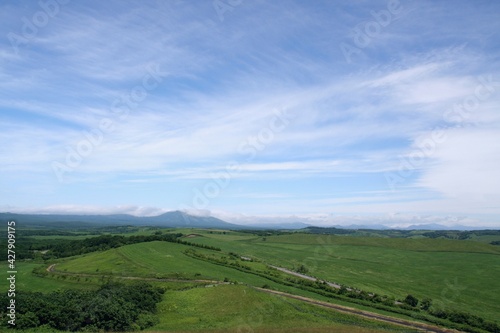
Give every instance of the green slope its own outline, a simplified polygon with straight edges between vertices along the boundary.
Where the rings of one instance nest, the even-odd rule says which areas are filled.
[[[500,305],[497,298],[500,293],[500,247],[478,242],[438,239],[402,239],[335,236],[299,234],[263,237],[237,240],[226,239],[220,235],[203,234],[204,237],[190,238],[191,242],[221,247],[223,251],[231,251],[248,256],[254,256],[273,264],[291,268],[304,264],[309,270],[311,275],[334,282],[340,283],[368,291],[403,298],[409,293],[419,298],[429,297],[434,299],[434,305],[476,314],[489,320],[499,321]]]
[[[125,246],[103,252],[96,252],[57,264],[57,271],[100,275],[127,276],[157,278],[192,279],[201,279],[222,281],[226,278],[235,281],[260,286],[267,284],[274,285],[264,278],[246,273],[230,268],[220,266],[186,256],[183,251],[192,247],[186,245],[164,242],[149,242]]]
[[[186,291],[177,291],[167,292],[159,308],[161,323],[148,330],[153,331],[187,331],[208,332],[212,330],[238,332],[299,332],[366,332],[409,331],[394,326],[366,320],[292,300],[266,294],[241,285],[229,285],[210,288],[199,288]]]

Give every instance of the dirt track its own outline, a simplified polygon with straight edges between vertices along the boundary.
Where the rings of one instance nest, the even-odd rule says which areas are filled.
[[[456,333],[461,331],[449,329],[439,327],[397,318],[387,316],[357,309],[334,304],[320,301],[309,298],[272,290],[254,287],[254,289],[271,294],[277,295],[302,301],[308,303],[336,310],[337,311],[349,314],[353,314],[359,316],[369,319],[373,319],[388,323],[421,330],[425,332],[446,333]]]
[[[421,330],[425,332],[444,333],[456,333],[460,331],[438,327],[426,324],[387,316],[348,307],[334,304],[300,296],[277,291],[249,286],[254,289],[263,292],[293,299],[312,304],[332,309],[341,312],[355,315],[369,319],[376,320],[388,323]],[[191,280],[169,279],[142,278],[140,277],[125,277],[115,276],[99,275],[106,277],[114,277],[132,280],[157,281],[172,282],[196,282],[216,284],[228,284],[220,281],[202,280]],[[82,274],[62,272],[55,272],[55,264],[51,264],[46,271],[62,275],[88,277],[96,277],[96,275],[88,274]]]
[[[312,281],[316,281],[318,279],[307,275],[292,271],[288,269],[276,266],[270,265],[269,266],[285,273],[299,277],[305,279]],[[323,282],[326,282],[328,286],[338,289],[341,289],[341,285],[334,283],[326,281]],[[349,287],[348,290],[351,290]],[[319,280],[322,281],[324,280]]]

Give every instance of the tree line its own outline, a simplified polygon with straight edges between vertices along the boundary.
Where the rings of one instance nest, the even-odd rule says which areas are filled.
[[[145,242],[158,241],[163,241],[176,242],[184,234],[180,233],[173,234],[170,233],[166,234],[142,235],[127,236],[117,235],[102,235],[95,237],[91,237],[80,240],[56,239],[41,240],[34,238],[22,238],[22,241],[18,239],[18,246],[16,253],[19,259],[33,259],[40,257],[44,260],[54,259],[73,256],[98,251],[103,251],[127,245]]]
[[[132,236],[114,235],[102,235],[95,237],[91,237],[80,240],[56,239],[39,239],[30,237],[18,238],[18,245],[16,252],[18,259],[33,259],[40,258],[44,260],[48,260],[74,256],[97,251],[103,251],[127,245],[145,242],[160,241],[164,241],[218,251],[222,251],[219,247],[194,243],[182,240],[183,233],[169,233],[163,234],[160,232],[156,232],[152,235],[136,235]]]

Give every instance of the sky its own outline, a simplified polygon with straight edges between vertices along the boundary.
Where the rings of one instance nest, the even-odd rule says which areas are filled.
[[[0,2],[0,212],[157,215],[172,210],[219,217],[238,224],[259,221],[300,221],[317,225],[382,224],[394,226],[427,223],[456,224],[500,228],[500,1],[265,1],[233,0],[195,1],[125,1],[23,0]]]

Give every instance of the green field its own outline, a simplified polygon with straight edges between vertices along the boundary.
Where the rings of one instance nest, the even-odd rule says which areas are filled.
[[[226,278],[240,282],[258,286],[269,283],[267,279],[235,270],[230,268],[218,266],[186,256],[183,252],[191,246],[165,242],[147,242],[126,246],[103,252],[92,253],[75,259],[62,262],[56,265],[57,271],[101,275],[101,274],[125,277],[129,276],[149,278],[201,279],[222,281]]]
[[[160,304],[160,323],[149,331],[200,331],[207,332],[232,328],[232,332],[248,332],[257,331],[272,332],[330,332],[334,331],[345,332],[366,332],[409,331],[394,326],[361,319],[299,302],[265,294],[244,286],[227,285],[210,288],[199,288],[186,291],[170,291],[165,296],[165,301]]]
[[[268,264],[293,269],[303,265],[308,269],[308,275],[372,293],[390,296],[400,300],[411,294],[419,299],[431,298],[435,309],[457,310],[479,316],[487,320],[499,323],[500,304],[497,299],[500,294],[500,247],[488,244],[483,241],[418,238],[404,238],[320,235],[301,233],[285,233],[281,235],[258,235],[246,232],[193,229],[169,229],[161,232],[184,233],[183,241],[220,248],[222,252],[165,241],[143,242],[46,262],[38,261],[18,261],[17,290],[49,292],[66,289],[92,289],[111,279],[126,281],[142,279],[163,287],[167,290],[159,307],[160,322],[148,331],[197,332],[233,332],[239,327],[243,333],[248,326],[255,332],[377,332],[397,330],[397,327],[345,314],[298,301],[260,292],[250,288],[265,286],[272,289],[347,306],[402,318],[409,317],[364,305],[353,303],[347,299],[334,299],[268,279],[265,274],[269,271]],[[151,235],[159,229],[142,228],[123,235]],[[47,273],[46,268],[55,263],[55,272]],[[290,274],[277,272],[282,282]],[[67,237],[76,241],[81,235]],[[240,256],[250,257],[253,261],[243,260]],[[216,260],[225,260],[227,264],[219,264]]]
[[[48,292],[65,289],[85,289],[97,287],[97,283],[93,283],[90,281],[84,284],[75,280],[64,280],[43,278],[32,274],[33,269],[41,266],[40,264],[25,262],[18,262],[17,265],[16,286],[18,290],[40,292],[38,291]]]
[[[234,236],[227,240],[221,235],[214,236],[204,233],[203,237],[191,238],[191,242],[217,246],[226,251],[233,251],[243,255],[256,257],[273,264],[290,268],[303,264],[309,268],[311,275],[334,282],[381,294],[403,298],[409,293],[419,298],[429,297],[438,305],[479,315],[491,320],[499,321],[500,305],[498,298],[500,291],[500,247],[478,242],[441,239],[414,239],[336,236],[300,234],[261,237],[247,239],[233,240]]]
[[[409,332],[401,327],[368,320],[307,304],[301,302],[259,292],[243,285],[220,285],[216,286],[201,284],[196,289],[196,284],[176,283],[178,288],[173,287],[171,282],[154,282],[156,284],[165,286],[168,290],[159,306],[160,323],[148,331],[191,332],[234,332],[235,328],[245,332],[250,329],[255,332],[328,332],[337,331],[366,333],[373,332]],[[223,280],[226,276],[250,285],[275,284],[263,278],[245,273],[229,268],[217,266],[185,256],[182,252],[190,246],[161,242],[150,242],[131,245],[103,252],[98,252],[58,261],[56,270],[64,274],[55,274],[50,278],[37,277],[31,273],[34,267],[47,267],[36,263],[19,263],[17,289],[48,292],[58,290],[78,288],[96,288],[99,281],[98,277],[104,275],[112,275],[118,278],[131,276],[147,278],[154,276],[158,277]],[[89,274],[97,277],[87,280],[83,278]],[[81,272],[81,276],[62,275]]]
[[[298,234],[262,238],[238,233],[212,234],[205,231],[197,231],[200,236],[188,238],[193,242],[221,247],[223,251],[233,251],[243,255],[258,258],[268,263],[290,268],[304,264],[313,276],[361,289],[402,299],[409,293],[421,299],[427,297],[432,299],[435,305],[480,315],[489,320],[497,320],[500,307],[496,297],[500,294],[500,284],[496,278],[500,273],[500,247],[477,242],[434,239],[371,238]],[[94,253],[58,265],[58,270],[81,273],[129,276],[195,278],[221,280],[225,278],[259,286],[270,282],[260,277],[243,273],[227,267],[215,267],[209,263],[187,257],[181,252],[189,246],[160,242],[153,242],[127,246],[102,253]]]

